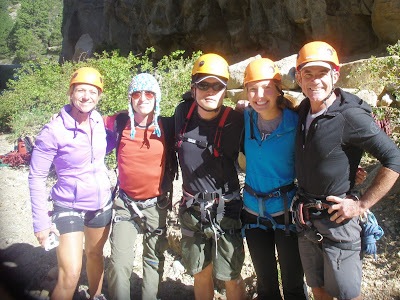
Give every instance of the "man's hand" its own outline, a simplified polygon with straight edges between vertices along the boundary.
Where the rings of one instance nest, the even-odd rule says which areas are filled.
[[[336,223],[341,223],[346,219],[350,219],[358,216],[364,213],[364,209],[361,206],[361,201],[357,201],[351,198],[341,198],[334,196],[328,196],[325,200],[336,203],[331,206],[328,210],[329,215],[335,211],[336,211],[330,218],[331,221],[336,221]]]
[[[49,122],[51,122],[57,118],[60,114],[61,113],[55,113],[57,114],[53,114],[50,118]]]
[[[238,100],[237,104],[236,102],[235,111],[237,111],[243,113],[245,108],[250,105],[248,100]]]

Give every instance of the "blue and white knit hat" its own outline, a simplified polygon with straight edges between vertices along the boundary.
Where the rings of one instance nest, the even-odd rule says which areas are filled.
[[[131,100],[131,96],[133,92],[138,91],[150,91],[155,93],[155,107],[154,112],[153,123],[155,126],[154,132],[159,137],[161,136],[161,132],[158,123],[158,116],[160,115],[160,111],[161,91],[159,85],[157,81],[151,74],[145,73],[141,73],[133,77],[128,90],[129,114],[131,122],[131,132],[130,136],[132,140],[135,136],[134,115],[134,111],[132,107]]]

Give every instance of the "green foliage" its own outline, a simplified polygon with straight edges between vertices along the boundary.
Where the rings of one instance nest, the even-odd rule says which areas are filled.
[[[394,96],[397,103],[400,103],[400,39],[396,44],[387,46],[387,51],[389,56],[379,58],[372,56],[370,60],[357,69],[355,74],[350,74],[356,78],[367,71],[371,79],[367,82],[360,82],[359,89],[362,85],[367,89],[369,88],[373,90],[376,86],[385,87],[386,91]],[[373,113],[379,126],[386,132],[387,132],[392,140],[400,147],[400,110],[394,107],[373,107]]]
[[[0,0],[0,58],[3,58],[9,55],[9,50],[8,46],[7,39],[11,31],[13,26],[13,22],[10,16],[9,17],[8,6],[8,1],[4,0]]]
[[[41,62],[48,53],[48,47],[56,47],[60,48],[62,41],[61,29],[63,2],[62,0],[20,0],[21,7],[18,11],[15,24],[7,39],[10,50],[16,53],[13,63],[21,63],[29,61]]]
[[[398,103],[400,100],[400,58],[399,60],[400,52],[400,39],[396,44],[387,46],[387,51],[390,56],[379,58],[372,56],[370,60],[366,63],[356,70],[356,74],[351,74],[356,78],[365,72],[371,75],[371,80],[368,82],[360,82],[359,88],[363,85],[367,88],[373,89],[376,85],[385,87],[386,91],[392,94],[395,98]]]
[[[189,60],[183,58],[184,51],[175,51],[168,56],[164,56],[158,63],[154,71],[155,76],[159,82],[162,90],[162,99],[161,106],[163,114],[167,116],[173,115],[177,103],[181,98],[182,95],[190,89],[191,75],[191,71],[194,63],[201,54],[201,52],[193,53],[191,58]]]
[[[62,65],[49,60],[40,65],[36,65],[31,62],[23,64],[16,74],[16,79],[9,81],[7,90],[0,95],[0,131],[11,130],[14,138],[26,135],[36,136],[41,128],[50,118],[52,114],[59,112],[62,106],[68,103],[67,94],[71,74],[77,69],[84,66],[91,66],[99,70],[104,77],[104,92],[97,108],[103,115],[110,115],[128,108],[127,92],[131,78],[139,72],[148,72],[154,75],[160,83],[162,92],[161,115],[172,115],[177,104],[181,99],[181,95],[190,89],[190,81],[191,69],[195,60],[200,56],[201,52],[193,53],[191,57],[183,58],[184,51],[176,51],[164,57],[158,62],[154,64],[150,58],[155,49],[149,48],[143,56],[137,56],[130,54],[126,57],[120,57],[118,51],[110,53],[105,52],[83,62],[73,63],[68,61]]]

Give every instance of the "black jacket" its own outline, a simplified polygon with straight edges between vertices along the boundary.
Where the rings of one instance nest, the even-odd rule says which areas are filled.
[[[307,136],[305,134],[306,117],[310,109],[310,99],[303,100],[299,107],[299,121],[296,135],[295,150],[295,165],[299,188],[310,194],[325,196],[330,195],[342,195],[349,192],[354,186],[356,172],[364,149],[379,160],[383,166],[400,173],[400,150],[396,145],[377,125],[371,114],[371,109],[368,104],[356,96],[339,89],[335,89],[337,98],[324,114],[318,117],[311,123]]]
[[[178,157],[182,172],[183,186],[186,191],[192,194],[208,192],[213,192],[221,188],[224,193],[230,193],[239,189],[239,183],[235,163],[238,154],[241,134],[243,127],[243,114],[232,110],[229,114],[223,126],[221,137],[221,154],[218,158],[213,155],[214,140],[219,121],[226,107],[223,107],[219,115],[215,118],[211,120],[204,120],[199,117],[196,106],[190,119],[184,136],[194,141],[198,141],[197,144],[193,142],[182,142],[177,149]],[[175,133],[179,143],[179,138],[181,131],[185,124],[185,120],[189,110],[194,100],[188,99],[179,104],[175,112]]]

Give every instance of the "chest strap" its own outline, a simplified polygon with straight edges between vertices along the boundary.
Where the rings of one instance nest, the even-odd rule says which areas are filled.
[[[207,148],[210,144],[206,141],[200,141],[192,138],[184,137],[191,117],[196,106],[196,101],[194,101],[191,106],[187,115],[184,122],[184,125],[180,132],[176,146],[179,147],[181,146],[182,142],[189,142],[197,145],[203,148]],[[220,120],[214,137],[213,146],[213,156],[218,157],[222,154],[221,147],[221,142],[222,130],[229,113],[233,109],[230,107],[226,107]]]

